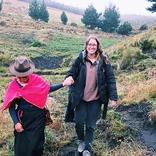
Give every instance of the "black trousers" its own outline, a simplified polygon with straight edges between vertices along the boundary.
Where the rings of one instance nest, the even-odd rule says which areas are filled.
[[[90,151],[91,150],[91,146],[90,146],[92,143],[94,138],[94,134],[96,123],[99,117],[101,109],[101,102],[100,100],[96,100],[88,102],[82,100],[78,106],[75,111],[75,125],[76,131],[78,138],[78,140],[84,141],[85,143],[85,149]]]
[[[24,131],[20,133],[14,130],[15,141],[14,144],[15,156],[42,156],[44,148],[45,137],[44,133],[45,127],[46,117],[45,119],[46,111],[45,109],[41,110],[42,109],[38,109],[36,110],[26,110],[22,111],[21,122],[24,129]]]

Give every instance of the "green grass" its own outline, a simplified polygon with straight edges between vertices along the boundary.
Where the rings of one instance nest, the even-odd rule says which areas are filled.
[[[44,79],[51,84],[56,84],[62,82],[66,74],[69,69],[71,63],[76,56],[78,56],[79,52],[84,49],[84,46],[87,36],[83,35],[79,35],[67,33],[53,33],[49,34],[50,38],[43,46],[39,47],[35,47],[31,44],[24,45],[23,42],[24,39],[33,41],[31,42],[37,44],[43,43],[39,40],[43,38],[39,32],[32,34],[33,38],[30,38],[32,32],[25,32],[24,34],[12,33],[11,30],[9,32],[5,31],[1,34],[0,39],[0,74],[1,78],[0,85],[0,100],[2,100],[5,94],[6,89],[8,84],[12,78],[9,72],[8,68],[9,64],[16,56],[21,55],[25,55],[30,58],[43,57],[56,57],[63,56],[64,60],[60,68],[53,70],[41,70],[37,69],[36,72],[41,72]],[[140,154],[144,155],[147,149],[138,144],[134,140],[132,144],[128,139],[124,141],[118,142],[119,143],[117,147],[113,149],[111,149],[107,140],[109,138],[104,139],[101,135],[108,129],[109,131],[107,136],[113,140],[118,140],[118,138],[124,138],[129,135],[129,131],[125,125],[119,120],[113,112],[108,112],[108,122],[100,125],[102,129],[96,129],[95,149],[98,151],[99,156],[109,156],[113,155],[120,156],[118,155],[126,156],[126,154],[130,156]],[[119,89],[120,90],[120,100],[125,96],[126,89],[132,87],[128,84],[138,83],[139,81],[143,81],[146,77],[145,72],[149,72],[150,69],[146,71],[140,72],[138,67],[144,65],[146,69],[150,68],[155,67],[155,60],[147,57],[140,57],[136,62],[134,71],[131,72],[127,69],[121,72],[126,74],[117,79],[117,83],[122,83]],[[53,117],[58,120],[64,117],[65,110],[68,100],[68,88],[62,88],[54,92],[50,93],[49,96],[55,99],[57,104],[60,105],[59,111],[54,108]],[[54,129],[46,129],[46,137],[50,139],[51,143],[50,145],[53,149],[56,143],[53,135],[57,135],[57,137],[63,140],[70,139],[70,135],[75,136],[74,128],[72,131],[70,125],[61,124],[63,125],[58,131]],[[120,62],[123,55],[123,50],[126,54],[129,49],[125,47],[129,44],[125,41],[124,45],[119,46],[118,50],[110,50],[109,56],[113,62],[113,63]],[[3,139],[8,141],[8,144],[4,146],[3,151],[0,151],[0,155],[4,155],[13,156],[12,146],[13,140],[13,135],[9,131],[10,137],[4,136],[4,132],[2,131],[4,137]],[[107,38],[101,37],[99,38],[105,53],[105,50],[113,45],[115,45],[123,40],[122,38]],[[155,95],[152,91],[149,98],[153,104],[153,108],[156,108]],[[135,54],[135,48],[130,52]],[[102,128],[107,124],[108,125],[107,129]],[[45,72],[50,72],[50,75],[43,75],[47,73]],[[131,104],[130,101],[127,105]],[[142,53],[141,56],[145,56]],[[126,59],[130,59],[127,56]],[[137,101],[138,104],[141,101]],[[53,133],[50,132],[53,131]]]
[[[65,36],[61,34],[55,34],[52,40],[48,42],[47,47],[45,47],[45,54],[50,54],[52,56],[71,56],[76,57],[79,53],[80,51],[84,49],[84,45],[85,43],[86,37],[82,36],[83,37],[71,35]],[[102,44],[103,48],[108,48],[108,47],[121,41],[121,39],[115,38],[116,39],[112,38],[112,39],[101,38],[100,41]]]
[[[20,36],[18,39],[18,36],[15,37],[13,42],[9,42],[6,44],[0,44],[0,52],[6,55],[11,55],[16,57],[18,55],[25,55],[29,57],[46,56],[65,56],[63,57],[69,56],[76,57],[80,51],[84,49],[85,39],[86,41],[86,36],[81,36],[70,34],[65,35],[61,34],[54,34],[56,33],[52,34],[52,38],[51,40],[47,42],[45,46],[37,47],[33,47],[33,45],[31,44],[23,45]],[[121,41],[121,39],[117,38],[100,38],[100,41],[104,49],[109,47]],[[25,36],[29,35],[29,31],[27,35],[26,33]],[[35,42],[35,40],[33,41],[32,39],[32,42]],[[10,36],[8,36],[10,39],[11,33]],[[3,34],[4,36],[6,35],[4,34]]]
[[[118,38],[100,38],[101,46],[102,44],[103,49],[105,49],[109,47],[118,43],[124,39]]]

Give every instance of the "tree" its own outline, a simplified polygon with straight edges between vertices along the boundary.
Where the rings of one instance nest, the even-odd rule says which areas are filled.
[[[99,21],[99,17],[101,16],[101,12],[99,15],[93,5],[92,5],[88,6],[88,7],[84,12],[83,18],[81,20],[83,24],[84,22],[85,26],[86,27],[93,30],[94,29],[97,27],[98,27]]]
[[[3,0],[1,0],[0,5],[0,12],[2,9]]]
[[[115,31],[118,27],[120,22],[120,14],[118,10],[115,5],[112,5],[112,4],[107,8],[106,8],[104,12],[103,17],[101,28],[104,32],[108,32],[111,33]]]
[[[156,0],[146,0],[153,3],[152,6],[147,8],[147,10],[153,13],[156,12]]]
[[[120,25],[117,31],[117,33],[122,35],[126,35],[130,34],[131,30],[132,32],[132,27],[130,23],[127,21],[126,21],[121,25]]]
[[[37,20],[39,19],[39,5],[37,1],[38,0],[34,0],[30,3],[29,8],[29,15],[32,19]]]
[[[43,0],[41,5],[36,1],[38,0],[34,0],[30,3],[29,8],[29,15],[32,19],[36,20],[40,20],[39,19],[43,21],[48,22],[49,18],[49,14],[46,8],[46,6],[44,0]]]
[[[64,11],[63,11],[61,15],[61,20],[64,25],[66,25],[66,24],[68,20],[67,16]]]
[[[45,22],[48,22],[49,20],[49,14],[46,8],[46,6],[44,0],[43,1],[40,7],[39,18]]]

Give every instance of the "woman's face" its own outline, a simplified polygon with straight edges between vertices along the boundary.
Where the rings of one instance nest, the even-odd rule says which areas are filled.
[[[87,45],[87,51],[89,55],[94,55],[96,53],[97,49],[97,41],[94,39],[90,39]]]
[[[29,79],[29,76],[19,77],[18,75],[17,78],[21,84],[25,84],[28,83]]]

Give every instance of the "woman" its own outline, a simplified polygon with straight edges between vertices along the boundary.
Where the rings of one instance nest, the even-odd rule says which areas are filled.
[[[52,86],[51,86],[45,81],[40,77],[35,74],[32,74],[35,69],[34,63],[29,60],[24,56],[19,56],[10,64],[9,69],[12,74],[16,76],[9,85],[6,93],[2,107],[2,112],[9,107],[9,112],[14,124],[14,132],[15,140],[14,144],[15,156],[42,156],[44,148],[44,142],[45,140],[44,131],[46,123],[46,114],[47,110],[45,109],[47,97],[48,97],[48,93],[56,90],[64,86],[70,85],[72,81],[66,80],[62,83]]]
[[[117,93],[115,77],[110,63],[107,57],[102,54],[103,52],[101,45],[97,37],[93,36],[89,36],[89,37],[86,41],[84,49],[80,54],[74,61],[66,77],[67,79],[71,79],[75,83],[70,87],[69,96],[69,107],[74,111],[74,115],[75,127],[78,139],[78,152],[82,152],[83,156],[91,156],[90,151],[91,151],[94,134],[96,123],[100,115],[101,105],[103,104],[107,104],[108,99],[107,94],[107,89],[109,94],[110,104],[113,108],[117,103]],[[86,128],[84,132],[84,127]]]

